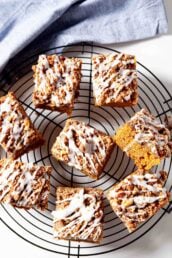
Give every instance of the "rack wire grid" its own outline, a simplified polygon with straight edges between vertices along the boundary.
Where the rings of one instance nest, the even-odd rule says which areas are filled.
[[[109,252],[114,252],[118,249],[128,245],[140,238],[155,226],[165,214],[170,213],[171,209],[171,202],[167,207],[162,209],[154,216],[140,226],[136,231],[129,233],[122,223],[117,217],[110,207],[106,199],[104,199],[105,206],[104,238],[100,245],[80,242],[64,241],[58,241],[53,239],[52,230],[52,220],[51,211],[55,209],[55,195],[56,187],[60,185],[69,186],[80,186],[99,187],[106,191],[113,185],[121,180],[135,169],[134,163],[116,146],[106,167],[99,180],[95,181],[85,176],[75,169],[71,168],[64,164],[53,159],[50,150],[55,138],[63,127],[67,119],[67,115],[53,111],[39,109],[35,110],[31,97],[34,84],[33,82],[31,66],[36,62],[39,54],[38,52],[29,56],[19,64],[14,64],[7,73],[2,76],[0,83],[0,91],[1,95],[5,95],[9,91],[13,91],[23,106],[38,130],[41,131],[46,141],[45,145],[20,157],[22,161],[33,162],[40,165],[51,165],[53,169],[51,177],[51,190],[49,200],[49,207],[46,212],[42,212],[36,209],[28,210],[21,210],[1,204],[0,209],[0,219],[10,230],[23,239],[32,244],[45,250],[59,254],[63,254],[69,257],[76,257],[102,255]],[[84,43],[66,46],[60,46],[49,49],[45,49],[41,52],[50,55],[56,53],[65,55],[71,57],[77,57],[83,60],[82,71],[82,78],[80,86],[80,95],[72,113],[72,117],[87,122],[92,126],[109,134],[113,135],[118,127],[124,123],[141,108],[145,107],[157,117],[162,122],[167,114],[171,113],[172,96],[162,82],[149,69],[139,62],[137,62],[139,93],[139,101],[137,106],[127,108],[95,107],[93,101],[91,77],[92,77],[92,68],[91,59],[93,54],[119,52],[113,49],[99,45]],[[160,165],[154,168],[155,172],[162,169],[168,172],[168,178],[165,186],[171,191],[172,187],[170,183],[172,176],[170,172],[171,169],[172,159],[169,158],[164,160]],[[5,155],[2,150],[1,156]]]

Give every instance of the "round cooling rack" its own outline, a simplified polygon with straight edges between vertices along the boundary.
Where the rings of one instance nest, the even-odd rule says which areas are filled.
[[[56,187],[60,185],[69,186],[80,186],[99,187],[106,190],[132,172],[135,168],[133,163],[120,149],[116,147],[112,155],[99,180],[95,181],[85,176],[75,169],[69,167],[55,160],[51,155],[50,149],[57,136],[68,118],[66,114],[39,109],[35,110],[32,101],[32,97],[33,83],[31,67],[37,60],[39,52],[34,55],[30,56],[18,65],[14,65],[8,72],[8,77],[3,77],[0,82],[1,87],[0,89],[1,95],[5,95],[9,90],[14,92],[35,125],[42,134],[46,140],[45,145],[22,156],[21,160],[41,165],[51,165],[53,169],[51,177],[51,191],[49,199],[49,208],[45,213],[35,209],[26,211],[18,209],[5,205],[0,205],[0,217],[2,222],[13,232],[28,242],[43,249],[59,254],[69,255],[68,257],[77,256],[75,257],[99,255],[103,257],[103,254],[114,251],[130,244],[140,238],[156,225],[163,216],[170,211],[170,206],[160,210],[156,215],[143,224],[133,233],[129,233],[122,223],[117,217],[111,209],[105,198],[105,215],[104,238],[100,245],[67,241],[58,241],[53,239],[52,230],[52,220],[51,211],[55,209],[55,195]],[[150,70],[137,61],[139,92],[139,102],[136,107],[128,108],[94,107],[91,81],[92,71],[91,59],[93,54],[117,52],[116,50],[105,47],[92,44],[83,43],[74,45],[57,47],[50,49],[45,49],[42,53],[50,54],[59,53],[71,57],[76,57],[81,58],[83,62],[82,69],[82,78],[80,86],[80,95],[72,113],[72,117],[87,122],[92,126],[111,135],[113,135],[118,127],[123,124],[141,108],[145,107],[152,113],[163,123],[165,116],[171,112],[170,104],[172,100],[172,97],[166,88],[162,83]],[[157,167],[153,169],[158,170],[162,169],[168,172],[168,179],[165,186],[171,191],[170,181],[172,176],[170,172],[171,168],[172,160],[166,159]]]

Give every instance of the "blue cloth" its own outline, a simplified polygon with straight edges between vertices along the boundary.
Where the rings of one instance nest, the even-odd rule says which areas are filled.
[[[78,0],[2,0],[0,2],[0,69],[1,71],[10,59],[29,44],[26,51],[22,51],[22,56],[40,47],[40,42],[44,41],[44,46],[48,47],[84,41],[91,41],[101,43],[114,43],[130,41],[142,39],[155,36],[167,32],[167,20],[162,0]]]

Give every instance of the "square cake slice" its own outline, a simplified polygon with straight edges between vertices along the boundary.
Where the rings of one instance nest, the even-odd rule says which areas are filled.
[[[57,187],[57,195],[56,210],[52,212],[53,218],[53,225],[54,237],[57,239],[84,241],[98,243],[101,241],[103,233],[103,191],[99,189],[87,188]]]
[[[125,152],[126,152],[129,157],[133,159],[138,168],[149,170],[153,166],[159,164],[162,159],[171,155],[170,131],[152,115],[147,111],[147,110],[143,109],[138,112],[126,123],[119,129],[114,137],[116,144]]]
[[[36,108],[41,108],[48,109],[66,113],[71,114],[72,110],[74,106],[74,102],[78,95],[79,88],[81,77],[81,60],[77,58],[70,58],[63,56],[54,55],[48,56],[44,55],[40,55],[38,61],[37,65],[33,66],[35,87],[33,94],[33,102]]]
[[[68,165],[80,170],[85,174],[94,179],[98,179],[103,169],[109,158],[114,146],[114,143],[112,138],[104,133],[97,130],[88,125],[83,122],[71,119],[68,119],[63,129],[57,138],[52,148],[52,153],[55,158],[68,164]]]
[[[0,144],[7,153],[9,157],[14,159],[22,155],[30,150],[40,146],[44,143],[44,141],[41,135],[34,127],[31,121],[27,115],[24,109],[16,98],[13,92],[9,92],[8,94],[0,98]]]
[[[0,162],[0,203],[8,203],[15,207],[20,208],[29,209],[35,207],[44,210],[48,207],[48,197],[50,190],[50,179],[51,167],[47,166],[37,166],[30,163],[24,163],[17,160],[6,159],[2,159]]]
[[[107,197],[113,210],[126,226],[129,232],[133,231],[143,222],[147,220],[151,217],[161,208],[168,203],[170,198],[170,194],[163,186],[167,178],[167,173],[163,171],[159,172],[159,176],[150,171],[137,170],[119,183],[113,186],[107,193]]]
[[[106,106],[119,107],[132,106],[137,104],[138,100],[138,87],[137,82],[136,61],[135,56],[119,53],[121,54],[114,53],[112,54],[102,54],[93,56],[92,60],[93,72],[92,80],[93,88],[93,93],[95,101],[95,106]]]

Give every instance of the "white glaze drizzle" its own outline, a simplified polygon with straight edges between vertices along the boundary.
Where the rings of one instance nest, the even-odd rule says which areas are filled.
[[[4,160],[0,173],[0,201],[7,203],[14,203],[18,207],[26,207],[34,205],[37,202],[40,195],[42,189],[45,183],[48,178],[46,173],[41,174],[37,180],[36,176],[40,168],[30,163],[29,164],[25,163],[21,163],[19,167],[18,166],[18,161],[14,161],[6,159],[8,160]],[[44,196],[41,196],[42,200],[47,198],[48,194],[44,192]]]
[[[70,104],[72,101],[74,97],[75,92],[74,89],[74,84],[78,84],[78,80],[75,75],[77,71],[78,77],[80,76],[79,65],[77,61],[73,59],[69,58],[64,58],[63,62],[61,61],[58,55],[53,55],[54,59],[53,60],[54,64],[52,67],[49,63],[48,59],[46,55],[40,55],[38,60],[38,64],[36,65],[35,80],[34,78],[35,86],[35,91],[41,92],[41,98],[48,101],[49,100],[54,106],[59,107],[62,105]],[[55,90],[52,91],[48,86],[49,84],[54,86]]]
[[[55,223],[62,220],[68,223],[64,226],[58,229],[58,231],[54,231],[54,236],[59,238],[61,237],[65,238],[69,236],[69,235],[73,238],[75,238],[85,240],[89,238],[93,231],[95,231],[93,236],[93,240],[96,241],[99,237],[101,233],[101,221],[103,216],[103,212],[100,212],[100,215],[96,218],[95,219],[95,214],[98,210],[100,207],[100,201],[97,201],[95,196],[88,194],[84,193],[84,189],[81,189],[80,191],[70,198],[63,199],[62,201],[57,201],[57,205],[63,202],[69,202],[68,206],[64,208],[57,208],[57,210],[52,212],[53,217],[54,219],[54,223]],[[75,230],[79,223],[81,226],[79,230]],[[85,202],[88,198],[89,201],[89,205],[86,205]]]
[[[137,75],[136,70],[129,69],[125,69],[124,66],[128,64],[134,64],[135,62],[134,58],[132,57],[130,58],[126,61],[121,59],[123,54],[110,54],[105,56],[107,57],[101,62],[100,63],[101,56],[94,57],[93,66],[93,86],[94,96],[98,102],[101,98],[102,94],[105,94],[107,90],[108,92],[108,96],[105,101],[109,103],[117,98],[122,90],[130,85],[133,81],[133,80],[137,79]],[[127,95],[126,101],[129,101],[131,96],[132,92],[128,92]],[[115,71],[115,70],[119,64],[123,64],[122,65],[119,70],[120,71]]]
[[[14,99],[9,95],[5,98],[5,99],[3,103],[0,104],[0,116],[2,121],[1,124],[0,140],[0,144],[3,144],[4,149],[8,152],[15,152],[15,151],[20,149],[24,146],[27,146],[29,141],[29,137],[34,134],[33,133],[33,129],[29,128],[24,132],[26,124],[28,124],[28,118],[27,118],[23,115],[19,109],[18,101]],[[7,143],[4,143],[4,140],[7,136],[8,134],[8,139]]]
[[[97,163],[102,166],[102,162],[103,162],[106,155],[106,147],[103,141],[95,129],[85,125],[84,123],[80,122],[80,123],[73,125],[72,123],[66,132],[62,131],[59,138],[58,138],[62,149],[66,149],[68,153],[69,160],[68,164],[71,166],[75,166],[77,169],[81,169],[89,164],[93,173],[97,174],[96,163]],[[79,139],[79,141],[84,147],[85,151],[81,151],[79,147],[76,144],[73,134],[75,131]],[[68,146],[66,146],[64,142],[65,136],[68,140]],[[81,161],[78,159],[82,158],[83,165],[82,163],[81,165]],[[96,162],[93,162],[93,156],[96,160]],[[98,154],[96,152],[97,150]]]
[[[151,150],[151,151],[157,155],[159,155],[159,152],[165,149],[166,149],[168,156],[171,152],[168,146],[168,145],[170,138],[170,133],[163,123],[162,125],[156,118],[149,114],[146,110],[142,109],[142,110],[138,112],[132,117],[128,123],[130,125],[134,126],[135,134],[134,138],[124,149],[125,153],[126,152],[131,149],[134,143],[137,142],[142,145],[142,144],[146,144]],[[158,131],[162,130],[163,128],[163,134]]]
[[[161,200],[165,199],[167,196],[167,192],[165,188],[164,189],[159,181],[158,183],[158,178],[156,174],[151,173],[147,172],[148,173],[140,174],[136,173],[129,176],[123,180],[123,184],[111,189],[108,194],[108,196],[112,202],[113,204],[113,199],[117,199],[117,203],[115,205],[115,211],[119,217],[123,216],[123,215],[128,219],[126,220],[131,220],[135,219],[136,222],[138,217],[138,220],[140,215],[143,216],[147,212],[144,208],[149,205]],[[136,190],[127,190],[129,186],[135,186],[140,189],[139,190],[135,196],[134,192]],[[129,206],[126,206],[125,202],[129,202]]]

